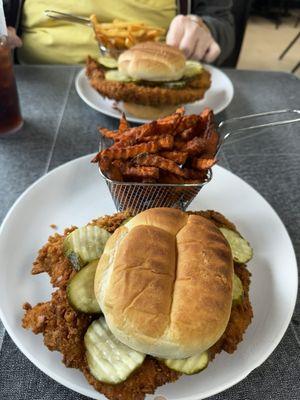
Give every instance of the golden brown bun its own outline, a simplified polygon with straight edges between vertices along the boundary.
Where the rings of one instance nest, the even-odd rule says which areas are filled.
[[[108,241],[98,265],[95,280],[95,293],[110,329],[119,340],[133,349],[158,357],[169,358],[184,358],[205,350],[212,346],[222,335],[227,325],[231,311],[233,266],[231,251],[227,242],[219,230],[213,223],[198,215],[189,215],[176,209],[166,208],[154,208],[138,214],[125,225],[115,231]]]
[[[135,45],[121,54],[118,60],[118,70],[136,80],[161,81],[171,81],[181,79],[185,66],[185,57],[181,51],[171,46],[162,43],[154,42],[146,42]]]
[[[178,107],[177,105],[163,106],[159,107],[142,105],[143,104],[130,103],[124,102],[124,108],[126,113],[129,113],[134,116],[138,118],[151,120],[155,120],[169,115],[173,113]]]

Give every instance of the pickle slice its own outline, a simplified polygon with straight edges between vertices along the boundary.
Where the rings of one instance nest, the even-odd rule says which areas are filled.
[[[127,82],[131,82],[132,80],[130,77],[122,73],[117,70],[113,69],[114,70],[107,71],[105,74],[105,79],[110,81]]]
[[[118,64],[117,60],[111,57],[103,56],[105,57],[99,57],[98,60],[99,63],[107,68],[114,69],[118,68]]]
[[[253,251],[248,242],[236,232],[232,230],[225,228],[221,227],[220,230],[228,242],[230,246],[232,252],[233,260],[238,263],[242,263],[240,264],[246,263],[251,260],[251,259],[253,255]]]
[[[189,61],[186,61],[185,70],[184,68],[183,77],[186,78],[190,78],[201,73],[203,69],[203,68],[202,64],[196,61],[191,60],[187,60]]]
[[[85,265],[89,262],[100,258],[106,243],[111,234],[105,230],[97,226],[91,225],[86,225],[86,226],[76,229],[72,233],[68,234],[64,241],[63,246],[64,254],[70,261],[74,268],[74,269],[79,270]]]
[[[125,219],[121,224],[122,225],[126,225],[128,221],[129,222],[133,217],[129,217]]]
[[[180,81],[175,81],[165,82],[162,84],[163,86],[171,89],[178,89],[183,87],[186,86],[187,82],[184,80],[178,80]]]
[[[233,304],[239,304],[242,302],[244,291],[242,283],[239,277],[235,274],[233,276],[233,285],[232,300]]]
[[[100,313],[101,311],[100,307],[96,299],[94,292],[94,280],[97,267],[99,259],[89,263],[78,272],[69,282],[67,288],[67,294],[68,300],[71,306],[77,311],[85,313]]]
[[[85,335],[84,340],[86,351],[87,362],[91,373],[96,379],[102,382],[112,384],[117,384],[126,380],[131,373],[141,366],[145,358],[145,354],[136,351],[123,344],[116,339],[109,329],[103,316],[90,325]]]
[[[195,374],[206,368],[209,362],[209,357],[207,352],[202,352],[204,353],[197,354],[188,358],[184,359],[166,359],[162,360],[168,368],[169,368],[178,372],[180,372],[189,375]]]

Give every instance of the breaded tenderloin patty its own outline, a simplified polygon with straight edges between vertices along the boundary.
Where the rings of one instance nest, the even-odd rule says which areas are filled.
[[[115,385],[108,384],[97,381],[90,372],[86,362],[83,338],[86,331],[92,320],[98,317],[77,312],[69,305],[66,294],[66,287],[69,280],[75,273],[68,261],[64,256],[62,246],[66,234],[76,228],[71,228],[62,235],[56,234],[50,238],[45,246],[40,251],[31,271],[35,274],[43,272],[47,272],[50,276],[52,284],[59,288],[52,295],[51,301],[40,303],[33,307],[29,303],[24,304],[25,314],[23,320],[23,327],[32,330],[35,334],[43,333],[45,345],[52,351],[56,350],[61,352],[63,356],[63,361],[66,366],[79,369],[83,372],[88,382],[98,391],[102,393],[111,400],[143,400],[146,394],[154,393],[155,389],[163,384],[177,380],[181,374],[171,370],[165,365],[151,356],[147,356],[142,364],[125,382]],[[245,265],[234,263],[234,270],[241,280],[244,288],[244,295],[241,303],[233,305],[229,322],[223,335],[209,351],[211,361],[215,355],[223,350],[229,353],[233,353],[243,338],[244,333],[251,321],[253,315],[249,297],[250,274]],[[128,213],[118,213],[112,216],[106,216],[93,221],[92,223],[112,232],[128,217]],[[219,213],[212,211],[202,211],[196,213],[210,220],[219,227],[225,227],[235,230],[235,226]]]
[[[166,88],[158,86],[145,86],[129,82],[128,83],[124,82],[110,81],[105,79],[105,68],[100,65],[95,59],[88,57],[86,64],[86,74],[89,79],[91,86],[99,92],[103,96],[113,100],[152,106],[178,105],[193,102],[202,99],[205,93],[211,85],[210,74],[207,70],[203,70],[201,74],[197,75],[189,80],[188,81],[185,87],[176,89]]]

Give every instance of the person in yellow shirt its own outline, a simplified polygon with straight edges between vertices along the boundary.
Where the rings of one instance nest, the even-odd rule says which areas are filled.
[[[230,54],[234,46],[234,33],[233,18],[231,13],[232,1],[206,0],[112,0],[25,0],[23,7],[20,26],[22,34],[23,46],[18,51],[18,57],[21,63],[83,64],[87,55],[96,57],[100,54],[93,30],[89,27],[64,21],[55,21],[50,19],[44,14],[45,10],[49,9],[81,16],[88,18],[91,14],[95,14],[100,22],[109,22],[115,19],[131,22],[137,21],[168,29],[166,40],[168,44],[178,47],[185,53],[186,57],[221,64]],[[4,0],[4,6],[9,4],[9,0]]]

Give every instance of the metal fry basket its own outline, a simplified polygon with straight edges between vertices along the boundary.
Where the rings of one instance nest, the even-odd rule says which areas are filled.
[[[127,182],[122,182],[114,181],[105,176],[99,166],[99,171],[101,176],[105,181],[108,187],[117,211],[122,211],[129,210],[131,213],[136,214],[147,209],[157,207],[167,207],[178,208],[185,211],[189,205],[202,188],[212,179],[212,172],[209,168],[205,181],[200,183],[175,184],[155,183]],[[103,150],[111,144],[110,141],[101,137],[99,147],[99,151]]]
[[[120,182],[112,181],[103,174],[99,168],[100,174],[106,182],[118,212],[128,210],[135,214],[147,209],[155,207],[169,207],[178,208],[185,211],[189,205],[202,188],[212,179],[212,172],[209,168],[205,182],[200,183],[186,184],[143,183],[133,182]],[[217,155],[225,142],[227,143],[229,138],[246,131],[268,127],[273,127],[293,123],[300,122],[300,110],[294,109],[286,109],[282,110],[272,111],[232,118],[221,122],[218,127],[220,138]],[[106,141],[101,137],[100,144],[100,151],[106,147]],[[263,120],[267,117],[266,121]]]
[[[100,174],[105,180],[110,192],[116,208],[119,211],[129,210],[131,213],[135,214],[147,209],[157,207],[169,207],[178,208],[185,211],[189,205],[205,184],[211,180],[212,176],[211,170],[209,170],[205,182],[192,184],[171,184],[149,183],[127,182],[118,182],[110,180],[103,174],[99,167]]]

